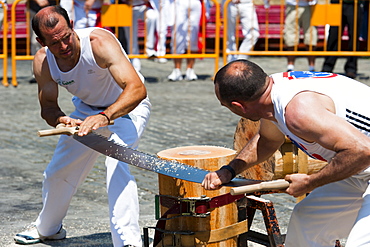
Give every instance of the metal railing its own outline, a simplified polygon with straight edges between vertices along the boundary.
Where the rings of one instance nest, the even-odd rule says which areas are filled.
[[[281,0],[279,4],[271,5],[271,7],[263,11],[263,5],[260,3],[254,5],[260,10],[258,17],[265,20],[264,22],[259,21],[260,29],[259,47],[254,46],[249,52],[242,52],[238,49],[234,51],[226,51],[227,35],[227,24],[229,20],[227,14],[227,8],[232,0],[227,0],[223,7],[224,11],[223,22],[224,20],[223,43],[224,64],[226,60],[227,55],[241,55],[270,56],[370,56],[370,39],[367,39],[366,44],[362,44],[361,51],[359,47],[358,35],[360,30],[357,22],[359,13],[360,0],[354,0],[354,14],[353,37],[357,37],[351,40],[353,49],[349,50],[343,47],[344,40],[348,43],[347,39],[350,34],[347,33],[346,37],[343,37],[342,28],[342,8],[343,0],[336,4],[332,4],[327,0],[325,2],[319,1],[318,4],[311,6],[312,15],[311,20],[311,26],[317,27],[320,33],[317,47],[316,48],[311,45],[305,50],[301,49],[302,41],[293,47],[292,51],[287,50],[283,39],[285,20],[285,1]],[[329,26],[333,26],[338,27],[338,51],[329,51],[327,48]],[[272,10],[278,11],[280,23],[271,24],[271,19],[269,15]],[[280,29],[280,37],[273,37],[270,31],[272,24],[275,30]],[[239,47],[240,41],[245,38],[237,31],[236,34],[236,46]],[[297,32],[296,34],[302,40],[302,35],[298,27],[298,15],[295,23]],[[366,32],[370,33],[370,24]],[[240,30],[239,23],[235,29]],[[274,41],[275,45],[270,44]]]
[[[11,50],[12,72],[12,80],[11,82],[13,86],[17,86],[18,84],[17,80],[16,65],[17,60],[33,60],[34,56],[30,54],[30,21],[30,14],[28,10],[24,12],[26,12],[26,54],[22,55],[17,54],[17,45],[16,38],[17,34],[16,23],[17,25],[16,16],[16,7],[18,3],[23,2],[27,2],[24,0],[15,0],[12,5],[11,14]]]
[[[348,44],[348,31],[346,30],[342,34],[342,22],[341,17],[343,0],[339,0],[339,4],[330,4],[328,0],[320,0],[317,5],[311,6],[312,12],[311,25],[317,27],[319,33],[318,38],[318,45],[315,47],[309,45],[307,50],[302,48],[302,41],[298,44],[294,45],[293,49],[288,51],[283,39],[285,20],[285,0],[271,0],[273,3],[269,9],[265,9],[261,3],[255,3],[258,15],[259,31],[260,35],[256,44],[250,51],[242,52],[238,49],[234,51],[227,51],[227,28],[228,21],[227,6],[232,0],[227,0],[223,8],[223,19],[221,16],[221,11],[219,1],[215,0],[211,0],[213,11],[212,18],[206,22],[205,13],[203,12],[202,22],[200,33],[200,39],[202,43],[202,48],[198,53],[193,52],[188,48],[186,54],[167,53],[163,56],[157,57],[170,59],[177,58],[211,58],[215,60],[215,73],[218,69],[220,54],[222,52],[225,64],[227,55],[237,55],[241,54],[259,56],[370,56],[370,38],[365,41],[361,41],[361,47],[359,47],[357,17],[359,13],[359,0],[354,0],[354,19],[355,21],[353,35],[356,38],[352,40],[352,50],[347,50],[343,45],[344,43]],[[8,27],[11,26],[11,47],[12,85],[17,86],[16,63],[19,60],[32,60],[34,56],[30,54],[30,14],[28,10],[25,11],[26,17],[25,25],[26,31],[24,37],[26,44],[22,54],[17,54],[17,31],[16,6],[21,2],[26,2],[26,0],[15,0],[12,5],[11,12],[11,21],[7,23],[6,12],[4,10],[4,20],[3,37],[7,37]],[[333,26],[338,27],[338,51],[330,51],[327,49],[328,33],[328,26]],[[134,58],[147,59],[149,55],[145,54],[146,34],[145,19],[142,23],[144,33],[139,38],[144,40],[144,49],[140,49],[140,54],[131,54],[132,47],[127,48],[129,58]],[[3,38],[3,54],[0,54],[0,59],[4,59],[3,85],[8,87],[7,68],[7,60],[8,56],[7,45],[7,39]],[[243,34],[240,30],[240,24],[237,24],[235,38],[237,48],[244,38]],[[130,22],[124,24],[117,22],[117,25],[109,25],[112,26],[129,26],[132,40],[132,26],[138,23],[132,23],[132,14],[131,12]],[[119,19],[125,19],[121,12],[117,12],[114,18]],[[298,32],[298,27],[296,35],[302,39],[302,34]],[[220,50],[220,41],[223,41],[223,45],[222,50]],[[370,25],[366,29],[367,34],[370,33]],[[112,8],[113,5],[109,5],[104,8]],[[127,11],[132,12],[130,5]],[[208,44],[210,39],[212,40],[212,45]],[[6,6],[0,1],[5,10]],[[176,41],[173,41],[173,45],[176,46]],[[296,26],[298,26],[298,21],[296,18]]]
[[[7,87],[9,86],[7,73],[8,67],[8,23],[7,6],[4,2],[0,1],[3,11],[3,15],[2,34],[2,52],[0,55],[0,59],[3,59],[3,77],[2,82],[3,86]]]

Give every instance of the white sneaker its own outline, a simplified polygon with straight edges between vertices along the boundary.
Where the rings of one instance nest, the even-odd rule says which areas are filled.
[[[14,238],[15,242],[19,244],[33,244],[42,242],[42,240],[60,240],[66,238],[66,230],[61,227],[59,231],[55,234],[50,236],[42,236],[38,231],[35,224],[31,223],[32,224],[28,226],[26,230],[22,232],[17,234]]]
[[[189,81],[197,80],[198,78],[194,71],[194,69],[188,68],[186,72],[186,74],[185,79]]]
[[[165,58],[159,58],[155,60],[157,61],[156,62],[163,64],[168,62],[169,61]]]
[[[168,77],[168,80],[173,81],[179,81],[183,80],[183,79],[180,69],[175,68],[172,72]]]
[[[141,62],[139,58],[133,58],[131,61],[132,64],[134,68],[138,71],[142,70],[141,69]]]
[[[148,58],[152,58],[156,57],[156,51],[153,49],[148,48],[146,49],[146,53],[148,57]]]

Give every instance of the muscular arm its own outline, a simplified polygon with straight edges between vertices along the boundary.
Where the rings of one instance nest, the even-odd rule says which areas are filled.
[[[129,113],[145,98],[147,94],[146,89],[135,69],[133,67],[130,62],[122,52],[119,44],[115,38],[108,32],[101,30],[95,30],[91,35],[93,52],[96,60],[99,65],[104,68],[108,68],[111,74],[117,83],[123,90],[123,91],[115,103],[108,107],[105,111],[110,118],[113,119],[120,117]],[[99,37],[93,35],[95,32],[99,33]]]
[[[264,161],[269,157],[284,143],[285,137],[271,121],[262,119],[259,132],[250,140],[233,161],[231,161],[229,165],[235,170],[236,174],[238,174],[247,169],[255,165]],[[202,184],[205,189],[215,189],[219,188],[222,184],[230,181],[231,177],[231,173],[227,169],[223,169],[207,174]]]
[[[300,196],[320,186],[347,178],[364,170],[370,165],[370,138],[363,134],[350,124],[343,119],[335,115],[335,109],[332,101],[328,96],[310,92],[303,92],[294,97],[288,105],[286,109],[286,117],[287,127],[296,135],[309,142],[316,142],[328,149],[335,151],[336,155],[323,169],[313,175],[299,174],[288,175],[285,179],[292,183],[286,191],[293,196]]]
[[[115,81],[123,90],[123,91],[116,101],[105,110],[104,111],[107,116],[112,120],[125,115],[132,111],[143,99],[145,99],[147,94],[146,89],[139,76],[127,58],[122,52],[119,44],[113,35],[104,30],[97,29],[90,34],[92,48],[95,59],[100,67],[104,68],[108,68]],[[82,134],[87,134],[91,127],[94,129],[103,126],[104,116],[96,115],[87,118],[81,126],[79,133]]]
[[[238,174],[247,169],[255,165],[264,161],[268,158],[284,143],[285,137],[271,121],[262,119],[259,132],[251,139],[241,151],[235,159],[229,164],[236,172]]]
[[[50,74],[49,69],[46,58],[46,54],[44,48],[41,48],[36,54],[34,58],[33,65],[34,76],[38,83],[38,93],[39,101],[41,108],[41,117],[50,125],[54,127],[59,123],[62,122],[66,124],[70,123],[70,121],[62,121],[62,117],[66,120],[69,117],[65,117],[65,113],[61,110],[58,104],[58,87],[57,83],[53,81]]]

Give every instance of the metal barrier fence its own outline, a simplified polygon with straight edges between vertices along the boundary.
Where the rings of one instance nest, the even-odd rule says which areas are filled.
[[[27,7],[25,11],[26,19],[22,24],[22,28],[16,28],[18,23],[16,15],[16,9],[18,4],[23,3],[28,4],[26,0],[15,0],[12,5],[11,12],[11,53],[12,75],[12,86],[18,86],[17,77],[16,64],[18,60],[33,60],[33,55],[31,54],[30,43],[30,32],[31,34],[30,25],[30,13]],[[214,39],[215,37],[214,47],[211,52],[206,52],[206,35],[207,27],[205,21],[205,13],[202,11],[202,17],[203,23],[201,31],[201,42],[202,50],[197,53],[192,53],[189,48],[185,54],[179,54],[173,53],[158,57],[171,59],[174,58],[215,58],[215,71],[218,71],[219,57],[219,52],[220,48],[219,41],[220,26],[219,5],[216,0],[211,0],[216,11],[214,26],[215,34]],[[132,11],[132,7],[124,7],[125,4],[119,4],[119,6],[112,4],[103,7],[102,14],[103,26],[115,27],[122,26],[127,26],[130,28],[131,40],[134,36],[132,33],[132,22],[127,22],[129,16],[133,15],[126,11]],[[25,32],[22,36],[26,43],[21,45],[26,47],[18,55],[17,40],[20,31]],[[132,54],[128,53],[129,58],[148,58],[147,54]],[[104,20],[108,17],[112,22],[104,23]],[[144,33],[146,32],[144,24]],[[144,40],[146,39],[146,35],[144,35]],[[121,17],[125,15],[125,19]],[[129,51],[133,49],[130,47]]]
[[[19,60],[33,60],[34,55],[31,55],[30,42],[30,13],[27,7],[27,10],[25,10],[26,18],[20,23],[17,21],[16,10],[17,5],[21,2],[28,4],[29,3],[24,0],[15,0],[12,5],[11,12],[11,52],[12,74],[12,80],[11,82],[13,86],[17,86],[18,85],[16,72],[16,61]],[[25,34],[21,35],[24,36],[26,40],[26,47],[25,54],[21,55],[17,53],[17,37],[19,37],[19,32],[25,30]],[[17,24],[19,24],[23,26],[23,28],[17,28]]]
[[[228,28],[229,18],[227,8],[232,0],[226,0],[221,12],[219,0],[210,0],[211,4],[210,18],[206,21],[205,12],[202,12],[202,20],[200,32],[200,39],[202,48],[200,52],[194,53],[188,48],[186,54],[167,53],[157,58],[213,58],[215,62],[215,71],[217,71],[221,51],[225,64],[228,55],[280,56],[370,56],[370,39],[359,42],[357,38],[359,31],[357,17],[361,13],[359,9],[360,3],[365,3],[365,11],[369,13],[369,0],[360,1],[354,0],[354,25],[352,45],[352,50],[345,49],[343,44],[348,44],[351,34],[348,29],[342,29],[342,12],[343,0],[336,4],[332,4],[327,0],[319,0],[318,4],[310,7],[312,11],[311,25],[316,27],[318,31],[318,43],[316,47],[309,45],[306,51],[302,45],[303,34],[297,31],[296,35],[301,41],[293,46],[293,50],[287,50],[284,39],[285,15],[286,4],[284,0],[271,0],[270,8],[265,9],[261,0],[256,0],[255,5],[259,28],[259,35],[257,43],[248,51],[240,51],[239,47],[242,41],[246,38],[241,29],[239,22],[240,17],[237,16],[235,38],[236,50],[227,50],[227,42],[229,42]],[[15,0],[12,5],[11,12],[11,20],[9,24],[4,15],[3,42],[3,54],[0,54],[0,58],[4,59],[3,85],[8,86],[7,75],[7,46],[7,26],[11,26],[11,50],[12,72],[12,85],[17,86],[16,65],[16,60],[32,60],[33,56],[30,52],[30,14],[27,8],[25,12],[26,18],[20,24],[16,16],[17,6],[20,2],[27,4],[27,0]],[[132,22],[132,7],[124,4],[111,4],[103,7],[102,14],[103,26],[117,27],[125,26],[130,28],[130,40],[132,45],[133,33],[133,25],[139,25]],[[146,34],[145,20],[143,20],[136,36],[144,40],[144,47],[139,54],[132,54],[132,48],[127,49],[129,58],[150,58],[145,52]],[[338,50],[334,51],[327,48],[329,26],[338,27]],[[22,54],[17,54],[17,40],[20,36],[24,41]],[[166,40],[171,39],[171,31],[167,32]],[[370,24],[366,31],[366,36],[370,31]],[[294,23],[298,28],[298,17]],[[104,20],[110,20],[108,24],[104,25]],[[23,34],[18,34],[19,30],[23,30]],[[172,46],[177,46],[174,40]],[[221,40],[223,47],[219,48]],[[120,8],[125,5],[124,11]]]
[[[7,73],[8,67],[8,23],[7,6],[4,2],[0,1],[1,6],[3,11],[2,30],[2,52],[0,55],[0,59],[3,59],[3,76],[2,83],[5,87],[9,86]],[[0,27],[1,29],[1,25],[0,23]],[[1,20],[0,22],[1,24]]]
[[[357,23],[358,17],[361,14],[360,9],[361,4],[365,4],[364,11],[369,12],[368,0],[361,1],[354,0],[354,16],[353,35],[348,28],[343,29],[342,24],[342,14],[343,0],[338,0],[338,3],[330,3],[329,0],[319,2],[318,4],[310,6],[312,15],[310,25],[316,27],[318,31],[318,43],[316,47],[310,44],[306,50],[303,49],[302,44],[303,35],[298,24],[298,15],[296,16],[295,23],[296,31],[295,36],[299,37],[300,43],[295,44],[292,50],[287,51],[284,39],[285,15],[286,4],[284,0],[275,3],[265,10],[263,3],[259,2],[254,5],[258,13],[260,37],[258,41],[259,47],[253,46],[251,50],[242,52],[239,49],[240,43],[245,37],[242,35],[239,21],[237,21],[236,34],[235,40],[237,49],[232,51],[227,51],[227,43],[232,42],[227,35],[228,22],[231,20],[228,16],[227,8],[232,0],[227,0],[223,7],[223,18],[224,22],[223,37],[224,37],[223,44],[224,64],[228,55],[284,56],[370,56],[370,39],[361,42],[361,48],[358,38],[360,30],[359,29],[360,23]],[[327,50],[328,40],[329,26],[338,28],[337,50]],[[352,49],[346,49],[342,44],[352,42]],[[370,31],[370,24],[366,31],[367,35]],[[299,8],[297,4],[296,10]],[[351,40],[352,34],[354,38]],[[238,20],[241,17],[237,16]],[[312,34],[310,39],[313,39]]]

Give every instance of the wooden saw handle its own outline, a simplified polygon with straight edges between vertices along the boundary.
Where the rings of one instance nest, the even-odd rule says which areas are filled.
[[[289,182],[283,179],[280,179],[271,181],[263,182],[262,182],[258,184],[249,185],[231,188],[230,193],[231,195],[235,195],[246,194],[261,191],[280,190],[281,190],[285,189],[289,187]]]
[[[55,129],[51,129],[43,130],[38,131],[38,136],[40,137],[56,135],[66,134],[69,135],[73,135],[78,132],[78,128],[76,127],[64,127],[60,126],[59,128],[58,125]]]
[[[41,137],[48,136],[65,134],[69,135],[73,135],[77,133],[78,131],[78,127],[65,127],[65,124],[58,124],[55,129],[42,130],[38,131],[38,136]],[[114,124],[114,120],[109,121],[109,125],[113,125]]]

